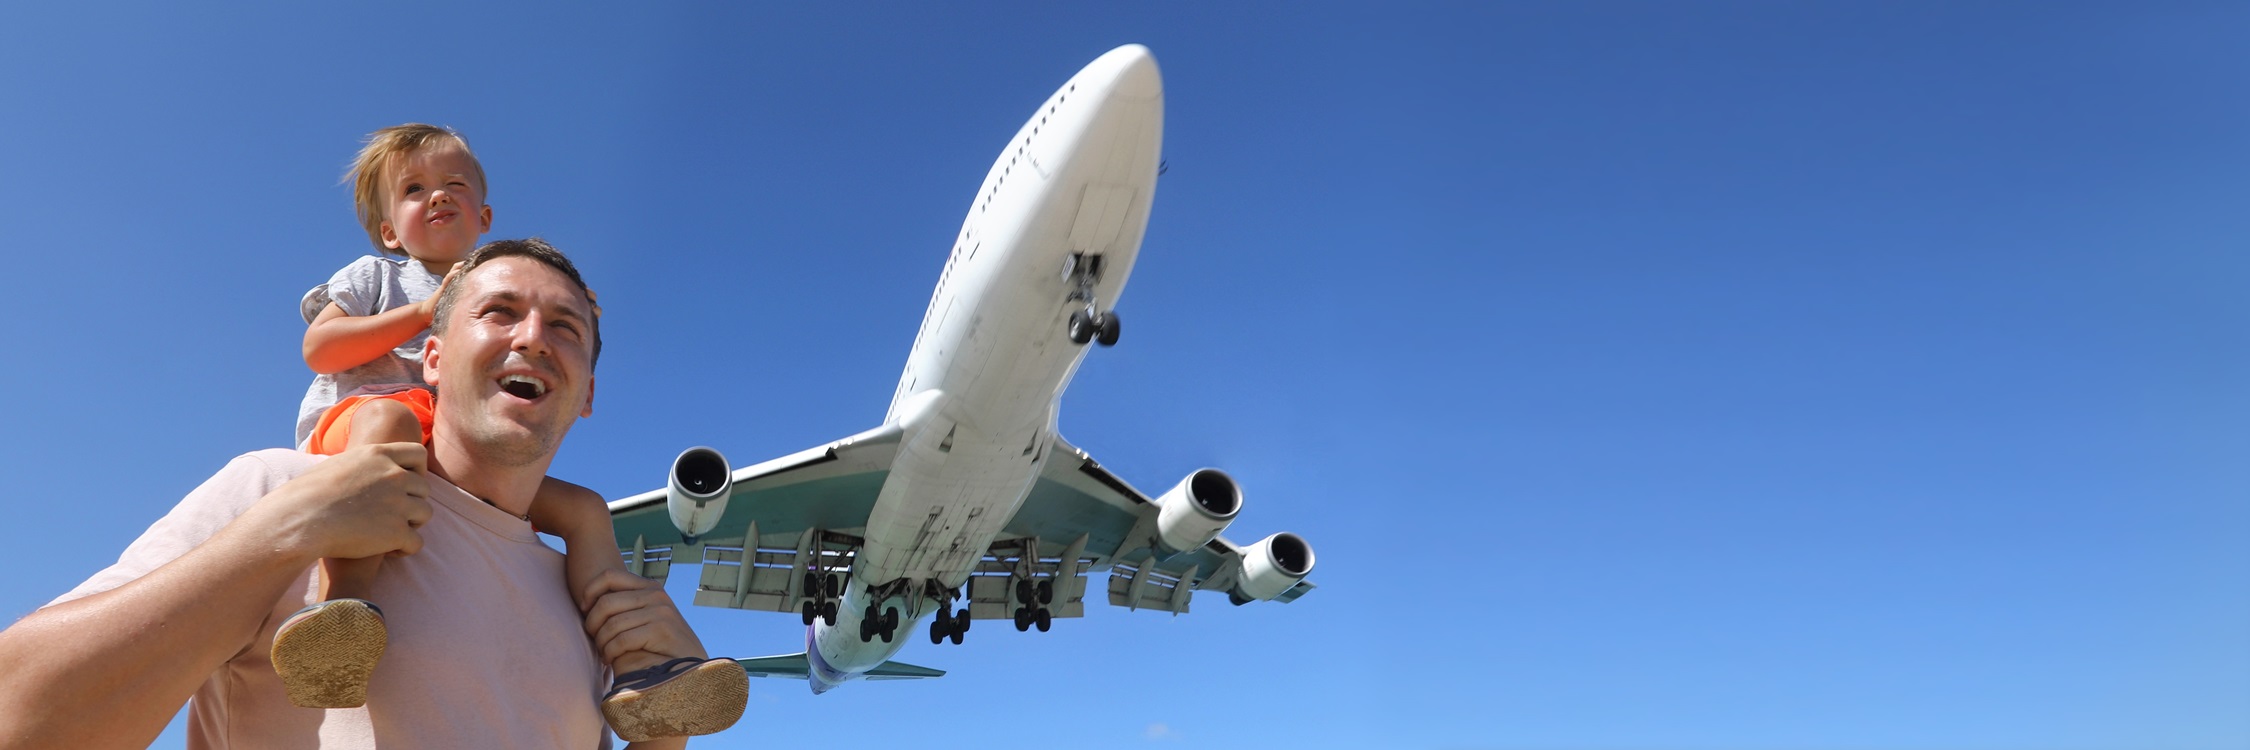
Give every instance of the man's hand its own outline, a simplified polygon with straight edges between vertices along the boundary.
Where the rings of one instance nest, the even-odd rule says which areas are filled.
[[[421,550],[422,540],[417,529],[431,518],[426,448],[413,442],[356,446],[319,464],[266,495],[238,520],[252,523],[280,548],[304,557],[307,563],[320,558],[352,559],[382,555],[409,555]]]
[[[617,662],[620,657],[640,650],[665,658],[691,657],[708,658],[708,654],[659,582],[618,569],[605,570],[591,581],[580,600],[594,602],[587,613],[585,625],[604,661],[621,671],[631,671]]]

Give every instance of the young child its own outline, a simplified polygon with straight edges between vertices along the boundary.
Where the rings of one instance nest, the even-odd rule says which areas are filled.
[[[460,135],[442,127],[409,123],[376,131],[355,159],[350,172],[359,219],[380,251],[406,258],[362,257],[307,293],[300,306],[309,325],[303,344],[304,361],[318,374],[300,407],[297,435],[301,449],[329,456],[359,444],[429,441],[434,396],[422,379],[421,357],[438,293],[492,222],[483,169]],[[382,561],[380,557],[355,560],[323,559],[318,576],[319,602],[282,623],[270,654],[292,703],[308,708],[356,707],[365,704],[368,679],[388,641],[380,610],[366,600]],[[603,707],[613,729],[627,741],[715,733],[739,720],[748,693],[742,667],[727,659],[666,661],[661,655],[638,651],[618,656],[611,667],[619,673]],[[606,569],[623,569],[604,500],[590,490],[549,477],[544,481],[525,520],[566,542],[566,581],[583,612],[591,581]]]

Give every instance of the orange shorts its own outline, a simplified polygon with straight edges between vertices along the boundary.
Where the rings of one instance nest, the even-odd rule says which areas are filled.
[[[320,455],[335,455],[349,446],[353,415],[362,405],[375,400],[395,401],[407,406],[417,419],[421,430],[421,442],[426,445],[430,441],[434,410],[434,400],[431,392],[423,388],[410,388],[399,392],[350,396],[325,411],[307,441],[307,452]]]

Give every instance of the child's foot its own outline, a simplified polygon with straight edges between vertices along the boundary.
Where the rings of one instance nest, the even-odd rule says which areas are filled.
[[[290,700],[296,706],[310,708],[352,708],[366,704],[368,679],[386,649],[387,630],[380,610],[366,600],[345,598],[328,601],[300,610],[285,621],[276,632],[270,658]]]
[[[740,665],[729,659],[677,658],[658,666],[619,675],[603,701],[603,714],[618,737],[630,743],[661,738],[707,735],[727,729],[741,718],[747,701],[747,675]]]

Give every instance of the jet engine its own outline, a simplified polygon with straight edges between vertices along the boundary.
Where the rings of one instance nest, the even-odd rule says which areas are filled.
[[[1238,514],[1242,505],[1241,492],[1232,478],[1218,469],[1205,468],[1192,473],[1158,499],[1157,542],[1161,556],[1167,557],[1200,547],[1215,538]]]
[[[682,452],[675,460],[670,472],[667,493],[667,504],[671,520],[683,536],[683,541],[691,543],[698,537],[713,530],[719,522],[731,494],[731,470],[725,458],[713,448],[697,446]]]
[[[1238,604],[1248,600],[1267,601],[1279,596],[1304,579],[1312,570],[1315,560],[1313,550],[1304,539],[1292,533],[1275,533],[1242,550],[1242,574],[1237,587]]]

